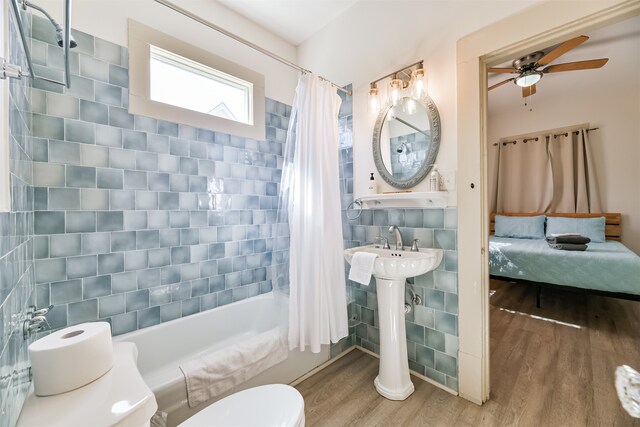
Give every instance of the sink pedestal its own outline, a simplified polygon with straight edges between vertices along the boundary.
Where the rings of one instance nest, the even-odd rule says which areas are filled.
[[[374,384],[379,394],[391,400],[404,400],[414,392],[414,386],[410,379],[407,352],[404,306],[405,302],[405,279],[393,280],[376,277],[376,283],[378,302],[380,341],[380,363],[379,374],[375,379]]]

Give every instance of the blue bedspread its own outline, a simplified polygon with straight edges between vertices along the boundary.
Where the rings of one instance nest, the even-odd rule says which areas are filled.
[[[516,239],[490,236],[490,274],[497,276],[605,291],[640,295],[640,257],[619,242],[609,241],[602,243],[590,243],[586,252],[552,250],[544,239]]]

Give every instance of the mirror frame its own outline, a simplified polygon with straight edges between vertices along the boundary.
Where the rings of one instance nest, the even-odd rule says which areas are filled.
[[[375,165],[379,173],[383,180],[395,188],[406,189],[413,187],[423,180],[430,172],[436,160],[441,139],[441,126],[439,112],[434,102],[427,94],[420,99],[415,99],[425,107],[430,124],[431,138],[428,154],[423,165],[420,168],[412,177],[402,180],[396,178],[388,171],[383,162],[380,150],[380,137],[385,120],[389,110],[392,106],[392,102],[389,100],[380,111],[376,120],[374,127],[372,141],[372,149]]]

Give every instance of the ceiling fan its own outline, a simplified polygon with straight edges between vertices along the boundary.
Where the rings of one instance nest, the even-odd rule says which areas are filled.
[[[520,58],[513,61],[511,68],[488,68],[487,72],[500,73],[512,73],[518,75],[488,87],[488,91],[494,89],[507,83],[512,81],[517,85],[522,87],[522,97],[530,96],[536,93],[536,84],[545,74],[559,72],[580,70],[601,68],[608,62],[608,58],[604,58],[566,63],[553,65],[548,65],[554,60],[588,40],[590,38],[584,35],[565,41],[547,53],[541,51],[537,51]]]

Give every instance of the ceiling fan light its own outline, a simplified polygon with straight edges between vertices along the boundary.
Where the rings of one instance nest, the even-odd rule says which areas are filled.
[[[535,84],[540,80],[542,76],[542,72],[528,72],[520,75],[521,76],[516,77],[514,81],[518,86],[523,87],[529,87]]]

